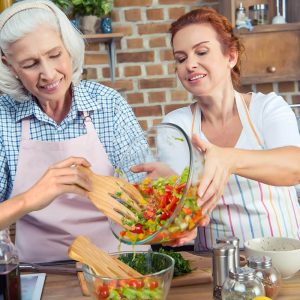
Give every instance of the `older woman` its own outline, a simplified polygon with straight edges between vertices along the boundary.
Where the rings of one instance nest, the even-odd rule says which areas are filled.
[[[206,217],[202,224],[208,226],[199,227],[195,245],[197,250],[212,248],[216,238],[233,235],[240,238],[242,247],[245,240],[261,236],[286,236],[300,239],[300,209],[294,187],[282,187],[269,185],[291,185],[299,182],[300,139],[295,116],[285,101],[274,93],[267,94],[257,93],[242,94],[237,91],[240,69],[240,57],[242,49],[240,42],[233,32],[233,27],[225,17],[208,8],[201,8],[185,14],[172,24],[170,31],[177,75],[184,88],[193,95],[196,102],[190,106],[173,111],[166,116],[164,121],[177,124],[190,136],[197,134],[193,138],[195,144],[205,153],[205,167],[199,190],[199,202],[210,216],[210,220]],[[174,148],[174,163],[179,159]]]
[[[22,261],[46,261],[66,259],[68,246],[75,236],[82,234],[90,236],[98,246],[106,250],[116,251],[119,242],[112,234],[106,217],[97,210],[85,196],[87,191],[92,188],[88,179],[75,168],[69,168],[75,164],[90,165],[97,174],[112,175],[124,151],[134,138],[141,134],[141,129],[128,104],[116,91],[94,82],[80,81],[84,57],[84,42],[81,36],[62,12],[50,1],[40,1],[26,0],[17,3],[3,12],[0,17],[0,44],[1,52],[0,75],[0,89],[4,94],[0,99],[0,172],[1,176],[0,189],[0,201],[5,201],[1,209],[0,226],[6,226],[18,219],[16,229],[16,244]]]

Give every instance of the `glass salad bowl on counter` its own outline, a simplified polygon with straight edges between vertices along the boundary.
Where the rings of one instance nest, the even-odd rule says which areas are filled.
[[[141,274],[142,275],[128,278],[107,277],[96,275],[90,267],[84,264],[83,265],[83,274],[92,299],[99,300],[106,299],[117,300],[122,299],[141,300],[165,300],[169,291],[174,270],[174,262],[173,258],[165,254],[153,252],[120,252],[109,254],[116,258],[117,258]]]
[[[110,223],[113,234],[123,243],[140,245],[145,244],[153,244],[170,242],[184,237],[197,226],[198,223],[203,217],[201,209],[197,204],[197,189],[201,177],[203,166],[203,157],[200,151],[193,147],[188,137],[182,129],[176,125],[168,123],[162,123],[151,128],[133,142],[124,153],[120,165],[116,168],[115,176],[125,179],[134,185],[142,195],[142,201],[140,201],[138,210],[134,209],[129,203],[127,207],[134,212],[136,219],[130,219],[124,216],[121,222],[126,225],[127,229],[116,223],[110,220]],[[131,167],[142,164],[150,166],[151,172],[138,172]]]

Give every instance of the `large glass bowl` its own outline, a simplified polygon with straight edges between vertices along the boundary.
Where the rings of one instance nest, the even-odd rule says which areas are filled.
[[[176,125],[167,123],[161,123],[145,132],[144,135],[133,140],[131,144],[125,152],[117,169],[115,175],[121,177],[134,184],[140,190],[144,197],[145,201],[142,212],[135,212],[139,220],[133,223],[124,217],[124,224],[131,226],[130,229],[125,230],[122,226],[110,220],[111,229],[113,233],[121,242],[129,244],[152,244],[169,242],[186,236],[189,232],[195,228],[202,217],[201,209],[197,204],[197,188],[201,175],[203,167],[203,157],[199,151],[193,147],[188,137],[182,129]],[[135,173],[130,169],[135,165],[153,162],[160,167],[158,172],[152,172],[150,179],[148,173]]]
[[[169,256],[161,253],[153,252],[120,252],[110,254],[120,258],[124,261],[143,275],[139,277],[133,277],[129,279],[119,278],[110,278],[96,275],[88,265],[83,265],[83,274],[92,298],[96,300],[107,299],[111,299],[152,300],[162,300],[166,299],[170,286],[174,270],[174,260]]]

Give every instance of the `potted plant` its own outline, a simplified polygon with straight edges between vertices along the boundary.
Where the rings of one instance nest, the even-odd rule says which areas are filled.
[[[83,33],[89,34],[90,33],[95,33],[99,27],[100,18],[109,16],[112,10],[113,6],[113,0],[53,0],[53,2],[61,8],[68,16],[72,16],[72,18],[81,18],[81,25],[80,27]]]

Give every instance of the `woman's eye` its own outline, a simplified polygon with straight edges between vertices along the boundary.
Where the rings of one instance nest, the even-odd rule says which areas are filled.
[[[53,54],[52,55],[51,53],[50,58],[56,58],[60,56],[61,54],[61,52]]]
[[[176,57],[175,59],[176,63],[183,63],[185,59],[185,57]]]
[[[207,50],[203,51],[205,50],[200,50],[202,51],[197,51],[197,55],[199,56],[203,56],[203,55],[207,54],[208,51]]]
[[[35,62],[33,63],[31,63],[23,66],[24,69],[28,69],[33,67],[37,64]]]

